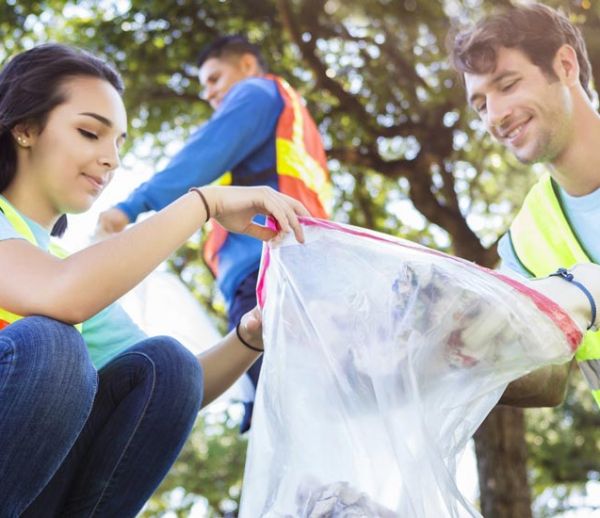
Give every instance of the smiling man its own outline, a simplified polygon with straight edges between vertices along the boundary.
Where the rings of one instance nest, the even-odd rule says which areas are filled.
[[[586,262],[600,263],[600,244],[597,229],[600,218],[600,118],[593,104],[590,88],[591,68],[581,33],[565,16],[544,5],[531,4],[512,8],[484,19],[469,30],[456,34],[451,45],[451,56],[454,67],[464,79],[468,102],[478,114],[489,133],[524,163],[546,162],[549,173],[543,176],[528,194],[520,211],[498,245],[503,267],[530,277],[544,277],[563,267]],[[540,370],[510,385],[500,402],[524,406],[546,406],[562,403],[569,365]],[[589,331],[575,356],[596,400],[600,405],[600,333]]]
[[[266,73],[266,65],[257,47],[240,35],[221,37],[203,49],[198,60],[200,82],[204,98],[215,111],[209,121],[192,134],[183,148],[164,169],[134,191],[128,199],[100,215],[99,228],[102,234],[118,232],[144,212],[161,209],[193,187],[213,183],[250,186],[268,185],[301,201],[314,217],[327,217],[331,189],[324,150],[318,130],[298,93],[282,78]],[[255,289],[262,248],[261,241],[239,234],[230,234],[213,222],[213,227],[204,245],[204,258],[214,275],[227,304],[230,330],[235,327],[243,314],[256,305]],[[256,387],[260,366],[260,359],[248,372]],[[248,404],[242,430],[248,429],[252,404]]]

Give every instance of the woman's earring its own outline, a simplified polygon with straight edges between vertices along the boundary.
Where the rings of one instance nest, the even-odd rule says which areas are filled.
[[[25,147],[27,144],[26,140],[22,137],[18,136],[17,139],[18,143],[22,146]]]

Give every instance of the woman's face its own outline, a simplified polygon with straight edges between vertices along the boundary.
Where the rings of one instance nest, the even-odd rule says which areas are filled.
[[[120,163],[119,152],[126,136],[127,121],[125,108],[119,94],[109,82],[96,78],[80,76],[69,79],[61,86],[67,100],[50,111],[45,127],[39,132],[33,131],[28,147],[19,156],[19,174],[24,175],[30,194],[37,193],[37,201],[48,211],[56,215],[64,213],[79,213],[87,210],[111,180],[114,172]]]

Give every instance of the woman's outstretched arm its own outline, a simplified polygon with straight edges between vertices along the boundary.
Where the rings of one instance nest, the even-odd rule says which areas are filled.
[[[180,246],[207,221],[206,207],[197,192],[190,192],[156,214],[122,233],[97,243],[62,260],[58,259],[23,240],[13,239],[0,242],[0,301],[0,307],[22,316],[35,314],[48,316],[71,324],[86,320],[130,290]],[[309,215],[300,203],[267,187],[229,187],[206,187],[202,190],[209,207],[210,215],[230,231],[245,233],[264,240],[274,237],[275,232],[251,223],[255,214],[269,214],[275,218],[283,232],[293,230],[298,240],[304,239],[297,215]]]

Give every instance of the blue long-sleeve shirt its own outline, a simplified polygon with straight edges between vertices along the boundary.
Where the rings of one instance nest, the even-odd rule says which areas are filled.
[[[251,78],[235,84],[224,98],[222,103],[208,122],[194,132],[181,150],[173,158],[166,168],[138,187],[128,198],[116,206],[124,211],[132,222],[143,212],[161,209],[188,191],[190,187],[209,184],[228,171],[232,172],[235,183],[271,169],[274,173],[265,179],[262,174],[260,183],[277,188],[275,140],[276,125],[284,105],[274,80],[262,78]],[[248,236],[230,234],[219,253],[219,269],[217,280],[220,289],[229,305],[240,282],[258,268],[262,247],[261,242]]]

